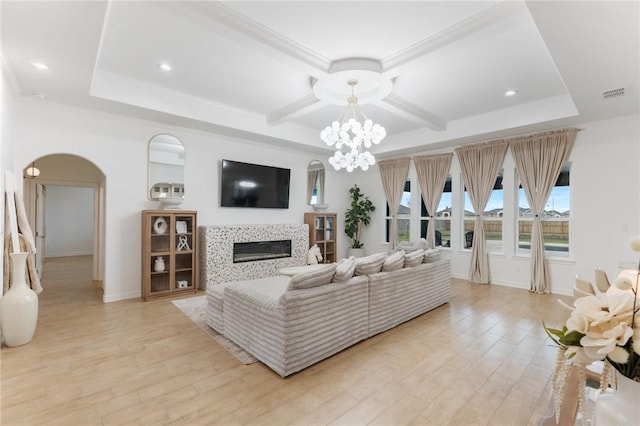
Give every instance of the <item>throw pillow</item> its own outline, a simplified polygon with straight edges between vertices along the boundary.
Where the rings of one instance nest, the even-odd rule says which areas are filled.
[[[423,250],[425,250],[429,249],[428,243],[427,242],[425,238],[421,238],[418,242]]]
[[[395,251],[402,251],[409,252],[418,250],[423,248],[421,243],[418,241],[414,242],[402,242],[397,245]]]
[[[335,263],[319,269],[297,275],[291,278],[288,285],[287,290],[307,289],[327,284],[331,282],[336,270],[336,265]]]
[[[441,254],[439,250],[437,249],[428,249],[430,250],[426,250],[425,249],[423,262],[425,263],[429,263],[434,262],[439,260]]]
[[[420,249],[421,250],[417,250],[410,252],[406,253],[404,257],[404,266],[405,268],[409,267],[413,267],[418,265],[422,263],[424,256],[424,250]]]
[[[389,272],[401,269],[404,267],[405,253],[402,249],[389,255],[383,263],[382,268],[382,272]]]
[[[380,272],[383,263],[386,258],[386,253],[377,253],[369,256],[364,257],[356,259],[356,264],[355,275],[367,275],[375,273]]]
[[[356,265],[356,261],[355,257],[351,256],[351,257],[342,259],[337,263],[334,277],[333,282],[345,281],[353,277],[355,271]]]

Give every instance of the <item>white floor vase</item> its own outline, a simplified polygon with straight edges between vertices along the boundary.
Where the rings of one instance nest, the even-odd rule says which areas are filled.
[[[640,382],[633,381],[616,371],[617,388],[615,392],[605,393],[598,396],[596,404],[595,422],[597,426],[636,426],[640,425]]]
[[[31,341],[35,332],[38,316],[38,298],[35,292],[28,287],[25,278],[26,263],[27,253],[10,253],[12,265],[12,285],[2,299],[1,320],[2,335],[4,342],[7,346],[18,346],[23,345]]]

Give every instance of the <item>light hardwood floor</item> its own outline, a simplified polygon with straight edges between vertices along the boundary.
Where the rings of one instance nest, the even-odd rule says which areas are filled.
[[[566,316],[553,295],[535,295],[526,291],[496,286],[473,285],[463,280],[453,280],[451,303],[354,346],[284,380],[259,363],[244,366],[166,300],[147,302],[136,300],[102,304],[100,288],[91,281],[91,263],[88,257],[51,259],[46,263],[37,332],[31,344],[1,350],[1,425],[56,425],[167,424],[190,425],[212,424],[231,425],[403,425],[457,424],[462,425],[531,425],[546,411],[548,387],[556,351],[542,331],[541,320],[557,326]]]

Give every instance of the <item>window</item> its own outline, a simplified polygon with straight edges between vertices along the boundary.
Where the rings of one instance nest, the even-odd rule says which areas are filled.
[[[397,217],[398,242],[410,241],[410,230],[411,198],[411,188],[410,181],[406,181],[405,184],[401,201],[396,217]],[[388,203],[386,203],[386,230],[385,234],[386,242],[389,242],[389,236],[391,221],[391,215]]]
[[[562,168],[559,176],[553,188],[541,217],[545,252],[548,256],[563,257],[568,257],[569,253],[570,207],[570,163],[565,163]],[[518,254],[530,254],[531,232],[533,215],[521,184],[518,189]]]
[[[494,186],[484,211],[482,214],[485,234],[486,246],[488,252],[503,252],[503,242],[502,221],[504,205],[503,198],[503,187],[502,183],[503,177],[503,169],[498,172]],[[464,207],[463,230],[463,236],[462,247],[466,249],[470,249],[472,245],[474,226],[476,213],[472,205],[465,186],[464,193]]]
[[[319,204],[318,201],[317,192],[318,188],[317,185],[314,185],[309,203],[310,205]]]
[[[436,246],[450,247],[451,237],[452,194],[451,176],[449,175],[446,180],[442,195],[435,215],[436,242]],[[426,238],[427,227],[429,219],[429,213],[421,196],[420,238]]]

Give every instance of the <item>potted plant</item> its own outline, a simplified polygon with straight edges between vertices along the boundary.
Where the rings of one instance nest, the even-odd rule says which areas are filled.
[[[348,250],[348,256],[364,256],[364,252],[363,243],[359,240],[363,226],[369,226],[371,219],[370,213],[375,211],[375,207],[368,197],[364,196],[358,186],[354,185],[349,191],[351,196],[351,204],[349,209],[345,213],[345,233],[351,240],[351,244]]]

